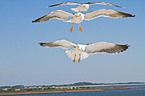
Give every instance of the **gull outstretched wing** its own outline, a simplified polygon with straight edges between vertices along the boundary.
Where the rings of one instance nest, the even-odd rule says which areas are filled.
[[[121,18],[126,17],[135,17],[135,15],[130,14],[126,13],[113,10],[109,9],[102,9],[98,10],[92,11],[86,14],[85,15],[85,20],[91,20],[98,17],[105,17],[116,18],[120,18],[123,17]]]
[[[52,19],[56,19],[63,20],[63,21],[67,19],[69,19],[67,18],[73,16],[73,14],[67,12],[62,10],[57,10],[55,11],[54,11],[50,13],[48,13],[48,14],[41,17],[33,21],[32,20],[32,24],[34,22],[44,22]]]
[[[53,5],[47,6],[50,7],[58,6],[67,5],[82,5],[80,3],[76,2],[63,2],[65,3],[61,3]]]
[[[106,42],[98,42],[100,43],[89,44],[91,45],[86,45],[86,53],[91,54],[89,55],[94,54],[99,54],[106,53],[110,54],[119,53],[125,51],[127,48],[128,50],[129,45],[120,45]]]
[[[51,48],[56,47],[66,49],[70,49],[68,48],[75,47],[77,45],[73,43],[66,40],[60,40],[56,41],[47,43],[42,43],[44,42],[39,43],[42,47],[46,47]]]
[[[97,4],[106,5],[113,6],[121,8],[125,8],[117,5],[116,5],[105,2],[87,2],[89,3],[84,3],[87,4],[92,5]]]

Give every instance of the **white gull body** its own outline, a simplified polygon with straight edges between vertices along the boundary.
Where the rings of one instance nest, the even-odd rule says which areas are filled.
[[[61,48],[66,49],[67,56],[68,55],[73,61],[74,63],[77,59],[78,61],[79,62],[84,59],[88,58],[89,55],[98,54],[105,54],[103,53],[112,54],[119,53],[125,51],[127,48],[128,50],[129,45],[122,45],[116,44],[105,42],[101,42],[88,45],[84,45],[78,44],[73,43],[66,40],[59,40],[57,41],[46,43],[41,42],[40,45],[44,47],[53,48]],[[69,50],[72,46],[73,50]]]
[[[83,20],[88,20],[88,21],[99,17],[103,17],[116,18],[132,17],[135,17],[135,15],[130,14],[126,13],[113,10],[109,9],[100,9],[98,10],[92,11],[85,14],[81,13],[72,14],[68,12],[61,10],[57,10],[47,14],[48,15],[45,15],[33,21],[32,22],[32,23],[37,22],[45,22],[52,19],[57,19],[61,20],[65,22],[71,22],[72,24],[72,26],[70,30],[71,32],[73,31],[73,27],[74,23],[78,23],[80,27],[79,30],[81,31],[83,30],[80,24]],[[70,20],[66,20],[70,17],[71,17]]]

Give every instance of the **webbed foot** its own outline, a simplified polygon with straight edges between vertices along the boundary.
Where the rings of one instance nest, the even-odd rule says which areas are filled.
[[[70,31],[72,32],[73,31],[73,27],[71,27]]]

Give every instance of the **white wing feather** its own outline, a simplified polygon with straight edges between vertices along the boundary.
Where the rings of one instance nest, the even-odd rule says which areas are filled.
[[[106,17],[115,18],[128,17],[134,17],[135,15],[130,14],[126,13],[113,10],[107,9],[99,9],[101,10],[92,11],[86,14],[85,15],[85,20],[91,20],[98,17]]]
[[[56,47],[66,49],[70,49],[68,48],[75,47],[77,45],[73,43],[66,40],[59,40],[57,41],[47,43],[43,43],[41,42],[40,44],[41,46],[51,48]]]
[[[61,3],[53,5],[47,6],[50,7],[58,6],[67,5],[82,5],[80,3],[76,2],[63,2],[65,3]]]
[[[91,45],[86,45],[86,53],[91,54],[89,55],[94,54],[100,54],[105,53],[112,54],[122,52],[126,50],[127,48],[128,50],[129,45],[120,45],[111,43],[103,42],[98,42],[100,43],[89,44]]]
[[[57,10],[55,11],[54,11],[50,13],[48,13],[48,14],[37,19],[31,22],[44,22],[52,19],[56,19],[63,20],[63,21],[67,19],[69,18],[67,17],[71,17],[74,15],[72,14],[62,10]]]
[[[118,7],[123,8],[123,7],[116,5],[104,2],[95,2],[81,3],[81,4],[77,2],[63,2],[65,3],[61,3],[48,6],[49,7],[59,6],[66,5],[77,5],[86,4],[90,5],[99,4],[105,5],[114,6]]]
[[[100,4],[105,5],[113,6],[121,8],[125,8],[117,5],[116,5],[105,2],[87,2],[89,3],[84,3],[87,4],[92,5],[96,4]]]

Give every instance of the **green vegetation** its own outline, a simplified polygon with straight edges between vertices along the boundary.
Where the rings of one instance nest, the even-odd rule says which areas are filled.
[[[98,83],[84,82],[76,82],[78,83],[71,84],[57,85],[52,85],[49,87],[55,86],[55,87],[68,86],[74,86],[87,85],[107,85],[120,84],[145,84],[145,82],[134,82],[120,83]]]

